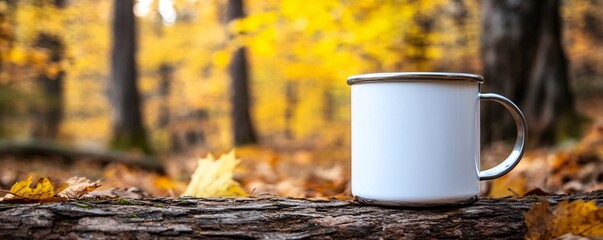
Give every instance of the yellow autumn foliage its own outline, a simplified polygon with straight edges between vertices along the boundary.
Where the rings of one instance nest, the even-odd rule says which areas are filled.
[[[528,233],[526,235],[526,239],[553,239],[568,234],[589,237],[603,237],[603,207],[598,207],[595,201],[590,201],[578,200],[570,202],[566,200],[560,203],[555,207],[551,207],[549,202],[545,200],[536,204],[527,212],[524,215],[528,229]]]
[[[258,134],[269,142],[286,136],[297,141],[319,142],[338,134],[346,143],[349,121],[349,88],[344,82],[348,76],[360,73],[387,71],[428,71],[435,70],[481,72],[479,51],[480,27],[479,1],[427,1],[327,0],[321,1],[273,0],[245,1],[247,17],[230,23],[224,22],[225,1],[174,0],[170,1],[178,16],[175,24],[163,24],[158,9],[158,1],[138,1],[137,5],[148,5],[147,14],[137,14],[139,86],[143,98],[145,125],[149,128],[151,141],[162,150],[169,148],[170,136],[167,132],[186,128],[172,121],[165,129],[157,129],[161,106],[168,105],[171,120],[177,120],[196,110],[208,112],[208,126],[204,132],[208,149],[222,149],[232,145],[228,66],[234,49],[245,45],[250,66],[251,116]],[[102,147],[110,138],[110,110],[106,92],[110,66],[112,0],[68,1],[63,8],[55,8],[50,0],[35,4],[31,1],[21,1],[18,8],[10,9],[6,2],[0,2],[0,11],[10,18],[0,26],[0,39],[0,53],[5,60],[0,73],[0,82],[11,80],[23,91],[36,94],[35,74],[41,72],[51,76],[64,72],[65,117],[61,127],[61,136],[68,141]],[[602,53],[589,50],[592,45],[584,35],[590,34],[581,25],[571,28],[568,52],[579,57],[576,61],[597,65],[603,57]],[[59,65],[48,64],[48,54],[34,48],[36,36],[42,32],[59,36],[65,47],[65,57]],[[586,14],[597,16],[601,11],[585,2],[569,1],[563,18],[579,23]],[[167,99],[158,96],[160,67],[164,64],[174,67]],[[27,129],[16,122],[20,135],[27,135]],[[286,86],[294,86],[288,95]]]
[[[190,112],[201,110],[209,114],[209,125],[204,132],[208,149],[220,149],[232,145],[230,126],[229,78],[227,68],[234,50],[241,46],[247,47],[250,67],[251,113],[257,131],[261,136],[282,137],[284,132],[293,139],[316,142],[343,133],[349,123],[349,90],[344,80],[350,75],[378,71],[402,71],[423,70],[443,58],[457,59],[469,56],[477,56],[479,40],[476,21],[471,21],[470,28],[461,29],[451,26],[449,16],[437,12],[450,7],[450,1],[388,1],[364,0],[340,1],[332,0],[305,2],[286,0],[245,1],[247,17],[230,23],[224,23],[224,1],[170,1],[178,16],[174,24],[163,24],[158,9],[158,0],[137,2],[137,6],[148,5],[146,15],[137,10],[139,87],[144,100],[145,125],[149,126],[151,141],[161,150],[169,147],[169,131],[180,131],[185,126],[172,122],[164,129],[156,129],[161,107],[167,105],[170,110],[170,119],[178,120]],[[26,0],[10,13],[15,23],[11,32],[15,40],[6,54],[10,65],[3,68],[4,79],[19,83],[22,90],[28,92],[36,91],[34,79],[39,72],[52,76],[64,72],[65,118],[61,127],[61,136],[76,143],[99,145],[106,143],[110,135],[109,122],[110,111],[106,93],[106,81],[109,77],[110,27],[113,1],[105,0],[69,1],[63,8],[57,8],[48,0],[38,5]],[[42,32],[58,36],[65,47],[65,56],[60,64],[49,64],[48,54],[35,48],[35,37]],[[173,67],[169,98],[158,97],[159,67],[165,64]],[[417,19],[433,18],[436,14],[438,25],[431,31],[415,27]],[[404,39],[425,39],[426,46],[414,46]],[[421,63],[413,62],[416,54],[427,53]],[[458,47],[458,36],[468,40]],[[298,96],[294,102],[288,99],[292,93]],[[478,9],[468,1],[467,9]],[[444,64],[463,63],[468,61],[451,61]],[[442,48],[446,48],[446,57],[441,56]],[[288,95],[287,86],[294,86]]]
[[[207,197],[238,197],[247,195],[245,191],[241,188],[240,184],[233,179],[233,172],[239,161],[235,157],[235,153],[233,149],[230,153],[221,155],[219,159],[215,159],[212,154],[208,154],[208,156],[197,161],[197,166],[191,178],[190,182],[182,196]]]

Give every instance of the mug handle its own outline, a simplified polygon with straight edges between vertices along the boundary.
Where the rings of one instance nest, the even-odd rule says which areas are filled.
[[[495,167],[479,172],[479,180],[491,180],[502,176],[512,170],[519,162],[524,152],[525,144],[527,136],[527,125],[525,117],[518,107],[510,100],[502,95],[491,93],[485,93],[483,94],[479,94],[479,99],[487,101],[493,101],[502,104],[512,115],[516,124],[517,132],[517,138],[513,150],[506,159]]]

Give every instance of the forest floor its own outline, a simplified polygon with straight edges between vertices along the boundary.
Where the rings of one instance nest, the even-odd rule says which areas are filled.
[[[603,189],[603,96],[588,97],[577,101],[577,109],[591,120],[582,137],[555,147],[528,150],[520,164],[510,173],[499,179],[482,183],[482,195],[497,197],[521,195],[535,188],[552,193],[564,193],[583,192]],[[350,162],[349,146],[327,147],[316,149],[274,149],[264,146],[236,148],[236,154],[241,162],[234,171],[234,178],[251,195],[267,194],[294,197],[345,197],[350,196],[349,184]],[[203,157],[208,153],[201,150],[179,154],[160,156],[166,169],[166,173],[162,174],[118,163],[105,164],[86,159],[67,160],[57,157],[35,157],[19,158],[12,156],[0,156],[0,188],[7,190],[14,183],[29,176],[38,177],[49,177],[56,181],[61,182],[73,176],[81,176],[94,180],[101,180],[102,187],[97,191],[111,192],[124,197],[142,197],[146,196],[165,197],[179,197],[185,189],[196,166],[198,158]],[[496,143],[482,151],[482,168],[488,167],[506,156],[511,146],[504,143]],[[123,191],[114,191],[117,187]]]

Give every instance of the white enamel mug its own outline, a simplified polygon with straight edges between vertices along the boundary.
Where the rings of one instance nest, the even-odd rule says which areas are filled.
[[[480,93],[480,85],[483,81],[483,76],[460,73],[408,72],[400,73],[380,73],[359,75],[348,78],[347,82],[351,87],[351,100],[352,168],[351,185],[352,193],[359,201],[370,204],[397,206],[429,206],[467,204],[475,201],[479,192],[479,181],[497,178],[507,173],[517,165],[523,154],[527,133],[526,121],[518,107],[508,99],[498,94]],[[514,148],[508,157],[498,165],[485,171],[480,171],[480,104],[481,100],[498,102],[510,111],[516,123],[517,129],[517,138]]]

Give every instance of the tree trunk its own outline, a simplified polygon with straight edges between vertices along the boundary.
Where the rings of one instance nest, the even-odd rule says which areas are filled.
[[[103,239],[153,239],[169,237],[187,239],[207,238],[228,239],[303,239],[308,238],[325,239],[431,239],[452,238],[475,239],[522,239],[527,231],[523,213],[538,201],[536,197],[481,199],[470,206],[451,208],[401,209],[362,205],[354,201],[298,199],[267,197],[263,198],[216,199],[204,199],[183,198],[177,199],[152,198],[148,199],[84,200],[47,204],[0,204],[0,237],[10,239],[32,239],[80,238]],[[568,196],[547,196],[550,202],[554,203],[567,199],[594,199],[600,207],[603,203],[603,191]]]
[[[110,82],[110,102],[112,110],[112,137],[111,144],[112,148],[119,150],[140,150],[146,153],[150,153],[150,147],[147,141],[146,131],[143,126],[143,122],[141,114],[140,99],[137,84],[137,73],[135,57],[136,51],[136,31],[135,18],[133,12],[133,0],[114,0],[113,16],[114,18],[112,28],[113,37],[112,56],[112,70]]]
[[[8,55],[7,53],[12,49],[15,38],[14,27],[15,29],[15,13],[17,9],[17,0],[0,0],[0,4],[2,4],[6,7],[0,10],[0,26],[6,26],[1,28],[0,29],[0,73],[4,72],[4,69],[6,62],[4,58]],[[0,79],[1,80],[5,80],[0,83],[4,83],[7,79]]]
[[[235,51],[229,67],[229,73],[232,81],[231,85],[232,91],[231,103],[232,107],[232,121],[234,133],[234,142],[235,146],[238,146],[246,144],[252,144],[257,142],[256,136],[250,115],[249,77],[249,74],[247,60],[247,51],[245,47],[240,47]],[[228,16],[227,20],[230,21],[245,17],[244,10],[243,0],[228,0]]]
[[[44,139],[57,139],[60,126],[63,118],[64,108],[63,97],[64,99],[64,80],[65,72],[60,68],[61,61],[63,61],[65,48],[62,39],[58,36],[45,33],[38,34],[34,47],[46,50],[49,54],[49,60],[47,68],[44,72],[40,73],[37,78],[39,82],[43,101],[38,107],[34,120],[33,133],[33,137]],[[48,69],[57,69],[55,70],[46,70]]]
[[[159,108],[159,113],[157,122],[158,128],[164,129],[168,126],[170,118],[169,103],[169,99],[173,77],[174,68],[172,64],[168,63],[162,63],[159,68],[159,97],[161,101]]]
[[[284,135],[287,140],[291,140],[294,139],[293,122],[294,114],[298,104],[299,99],[297,94],[298,84],[295,82],[289,81],[285,81],[285,99],[286,103],[284,116],[285,120],[285,124]]]
[[[579,131],[578,116],[574,109],[574,101],[568,82],[568,61],[563,50],[561,36],[561,27],[560,4],[559,0],[538,0],[532,1],[488,0],[483,2],[483,22],[482,29],[483,35],[482,50],[484,65],[485,86],[486,91],[501,93],[517,103],[526,115],[530,132],[530,143],[539,145],[555,143],[568,137],[577,135]],[[485,110],[482,131],[482,138],[486,143],[496,139],[504,139],[515,138],[515,126],[512,119],[503,108],[484,105]]]
[[[5,73],[6,68],[9,64],[6,58],[12,49],[15,39],[15,34],[14,30],[16,23],[15,16],[14,16],[17,11],[17,0],[0,0],[0,4],[5,5],[4,9],[0,10],[0,26],[6,26],[0,28],[0,95],[6,96],[13,91],[10,86],[11,78]],[[9,119],[11,115],[14,115],[15,99],[7,98],[0,98],[0,138],[8,136],[11,128],[8,126]]]

